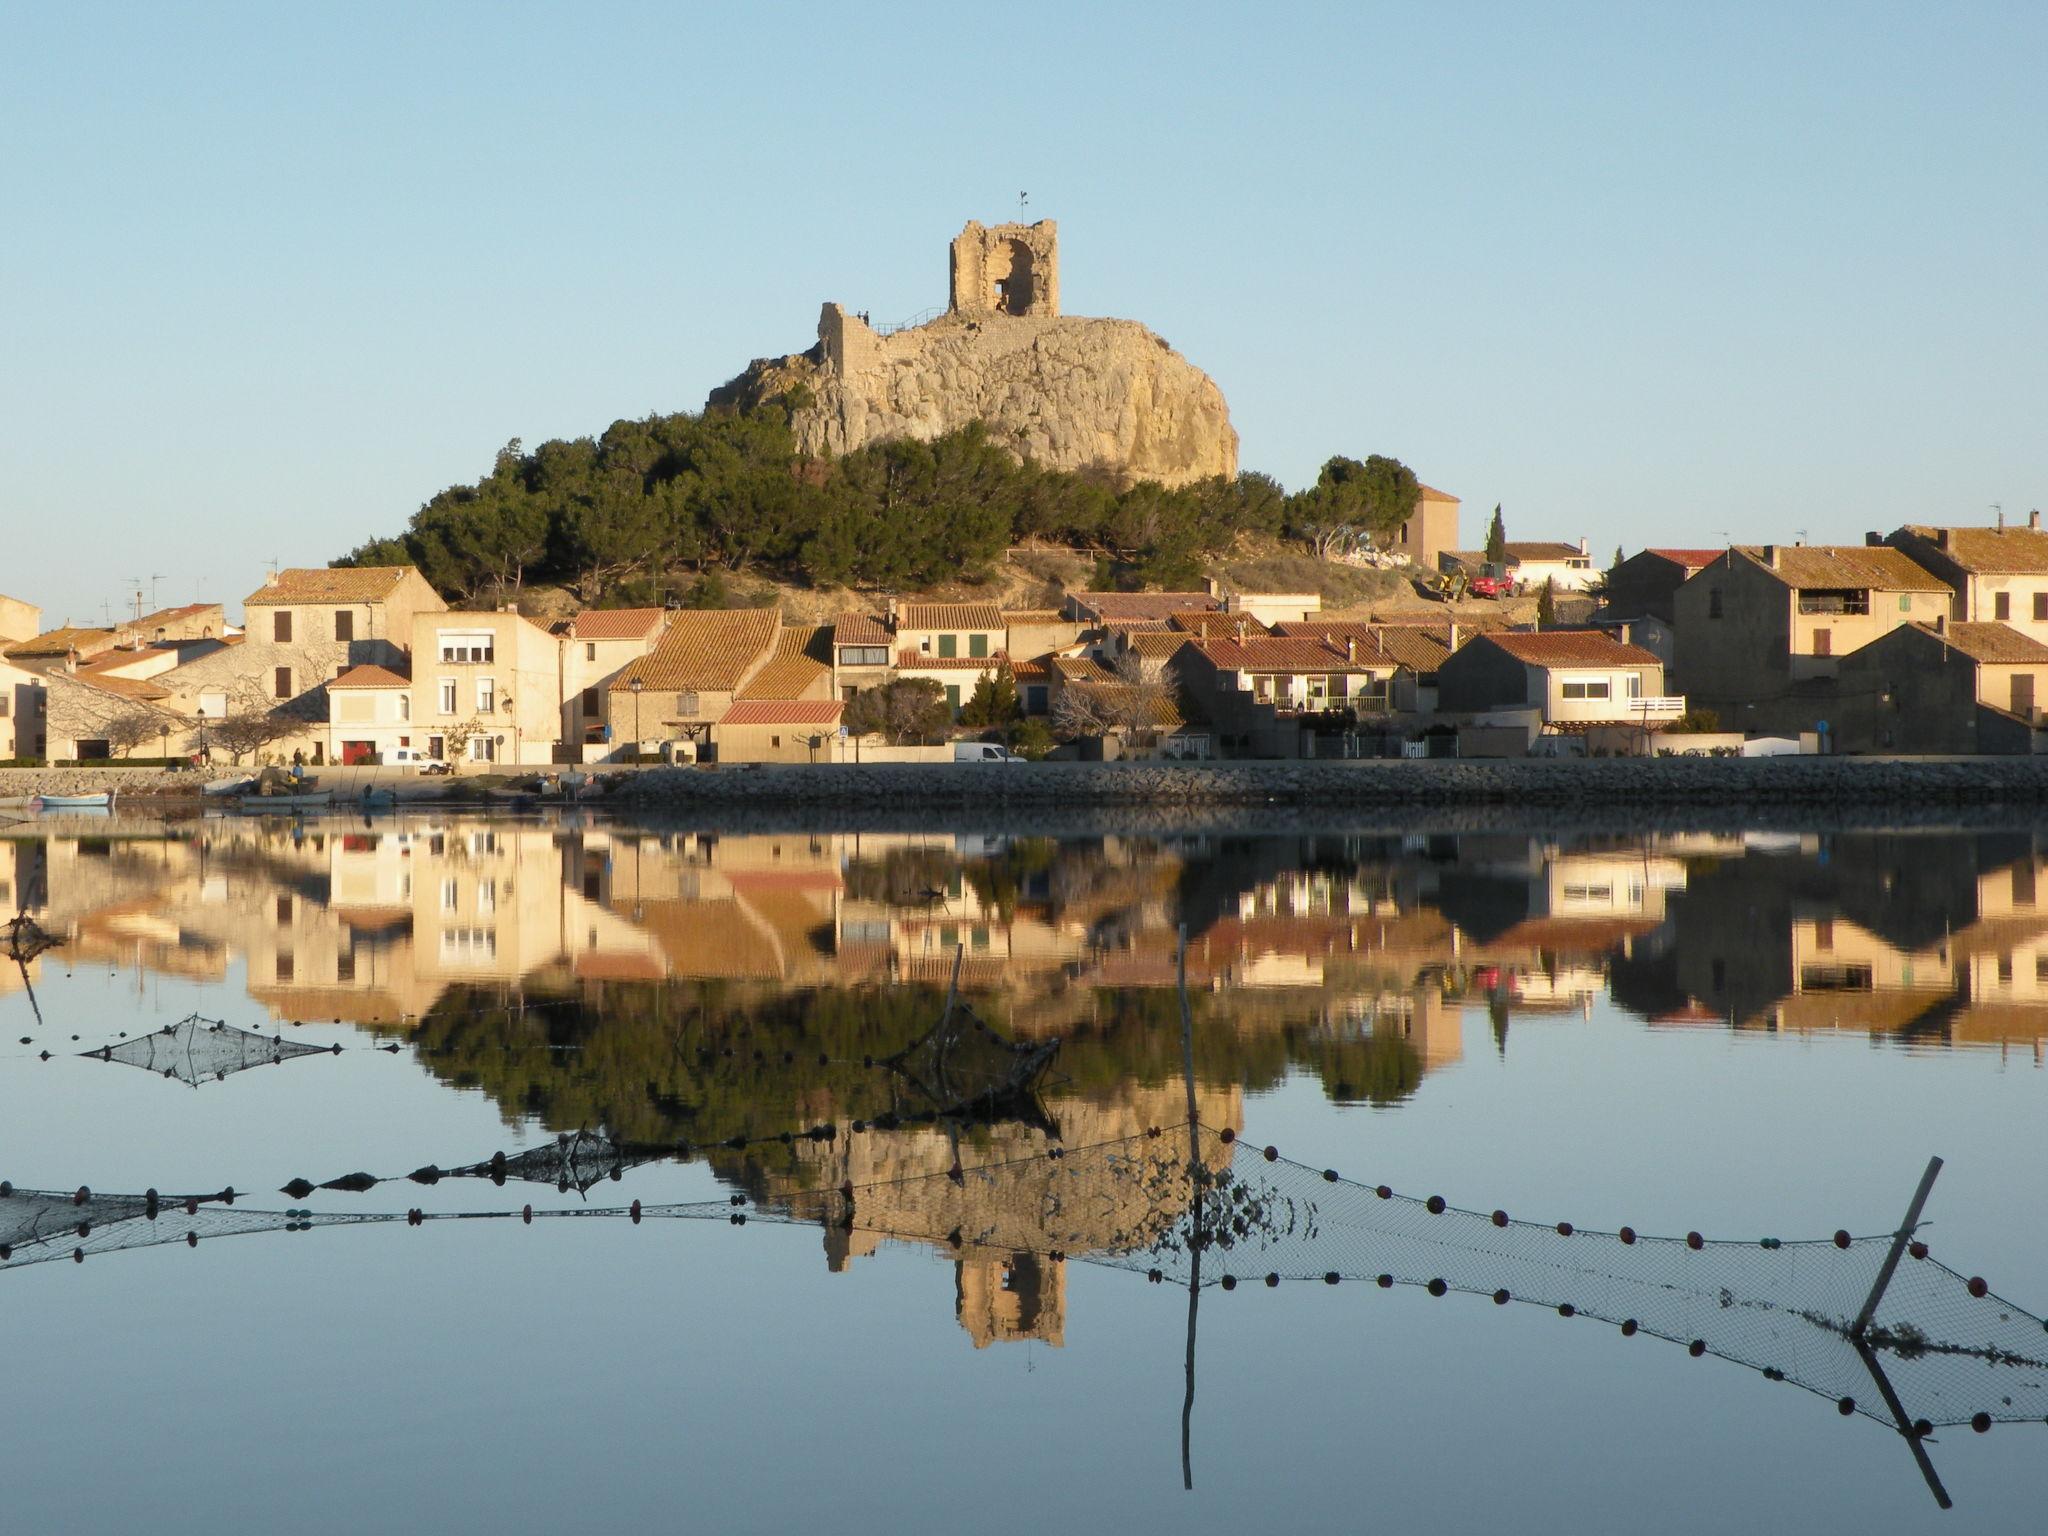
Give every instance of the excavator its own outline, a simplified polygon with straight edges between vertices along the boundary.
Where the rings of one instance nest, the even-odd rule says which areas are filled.
[[[1424,589],[1428,595],[1446,603],[1455,602],[1467,596],[1498,600],[1511,595],[1515,585],[1504,577],[1472,576],[1464,566],[1455,566],[1448,572],[1433,573],[1426,578]]]

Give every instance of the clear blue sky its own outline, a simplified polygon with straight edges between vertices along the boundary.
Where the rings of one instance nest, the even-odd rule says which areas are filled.
[[[0,588],[83,622],[152,576],[161,602],[246,595],[271,560],[316,565],[402,523],[436,488],[483,473],[500,443],[597,432],[617,417],[692,408],[751,357],[807,346],[823,299],[898,318],[945,300],[945,244],[966,218],[1057,217],[1066,311],[1143,319],[1221,383],[1242,437],[1242,462],[1298,485],[1330,454],[1393,453],[1465,501],[1468,540],[1498,500],[1516,537],[1591,537],[1596,549],[1775,538],[1846,540],[1911,519],[1985,521],[2048,501],[2048,5],[1927,5],[719,6],[601,4],[57,5],[0,0]]]

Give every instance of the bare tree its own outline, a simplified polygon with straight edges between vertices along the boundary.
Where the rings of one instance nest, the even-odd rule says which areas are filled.
[[[136,747],[166,738],[173,717],[139,703],[131,703],[119,708],[102,721],[100,729],[112,752],[118,756],[129,756]]]
[[[1113,667],[1115,681],[1070,683],[1060,691],[1052,710],[1054,728],[1069,736],[1122,736],[1150,745],[1156,743],[1160,732],[1179,716],[1177,674],[1170,664],[1148,679],[1142,655],[1126,650]]]

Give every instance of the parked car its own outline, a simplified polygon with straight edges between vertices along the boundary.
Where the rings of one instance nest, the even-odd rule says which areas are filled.
[[[383,760],[386,765],[414,767],[422,775],[445,775],[453,772],[452,766],[445,760],[431,756],[417,749],[408,747],[395,747],[385,754]]]
[[[1012,762],[1023,762],[1028,760],[1010,751],[998,744],[983,742],[955,742],[954,747],[954,759],[955,763]]]

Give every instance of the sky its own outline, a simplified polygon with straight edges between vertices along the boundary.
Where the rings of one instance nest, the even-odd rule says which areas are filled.
[[[690,409],[752,359],[809,346],[823,300],[895,320],[946,301],[946,244],[967,219],[1057,218],[1064,312],[1140,319],[1219,382],[1241,437],[1241,465],[1302,485],[1329,455],[1392,454],[1462,500],[1468,543],[1498,502],[1514,539],[1589,537],[1595,550],[1756,540],[1852,541],[1909,520],[1983,523],[2048,503],[2048,5],[1398,5],[943,5],[109,4],[87,7],[0,0],[0,590],[42,604],[47,624],[205,597],[238,606],[271,564],[318,565],[403,523],[437,489],[484,474],[502,443],[595,434],[618,418]]]

